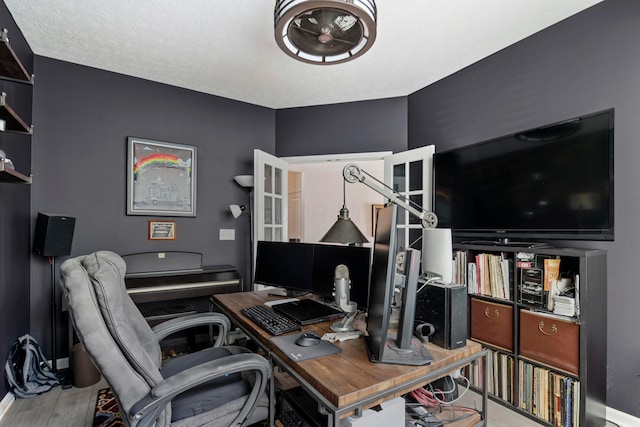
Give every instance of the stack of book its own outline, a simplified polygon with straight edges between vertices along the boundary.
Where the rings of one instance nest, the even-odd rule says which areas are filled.
[[[576,315],[576,309],[575,298],[566,296],[556,295],[554,297],[554,304],[553,313],[555,314],[572,317]]]
[[[574,378],[557,373],[544,368],[535,366],[520,360],[519,365],[519,382],[518,399],[520,403],[520,408],[557,427],[571,427],[579,425],[580,382]]]
[[[483,253],[475,255],[475,262],[468,263],[467,278],[468,293],[483,295],[509,300],[511,295],[510,270],[511,269],[510,260],[503,254],[499,255]]]

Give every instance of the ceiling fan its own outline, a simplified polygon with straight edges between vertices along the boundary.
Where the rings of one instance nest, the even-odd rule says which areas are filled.
[[[374,0],[277,0],[274,12],[275,39],[280,48],[291,57],[307,63],[320,64],[337,64],[352,60],[364,54],[372,45],[376,37],[376,22],[377,12]]]

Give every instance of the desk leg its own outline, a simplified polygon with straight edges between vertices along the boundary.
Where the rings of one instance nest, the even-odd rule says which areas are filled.
[[[272,374],[269,383],[269,423],[270,427],[274,427],[275,425],[276,400],[275,395],[275,380],[276,366],[271,358],[269,353],[269,361],[272,368]]]
[[[488,352],[485,348],[484,353],[481,359],[484,365],[483,370],[484,370],[483,379],[483,396],[482,400],[483,404],[483,410],[484,426],[488,426],[488,366],[489,361],[488,358]]]

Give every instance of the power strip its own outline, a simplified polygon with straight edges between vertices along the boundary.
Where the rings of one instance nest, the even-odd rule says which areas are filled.
[[[444,422],[438,419],[423,406],[411,406],[410,408],[415,414],[419,416],[419,421],[416,422],[416,426],[417,425],[432,427],[444,427]]]

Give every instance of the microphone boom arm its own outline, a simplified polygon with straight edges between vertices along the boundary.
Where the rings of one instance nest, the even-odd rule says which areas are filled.
[[[418,205],[419,209],[413,206],[391,189],[387,187],[378,185],[371,179],[367,179],[363,170],[355,164],[347,164],[343,169],[343,176],[344,180],[350,183],[360,182],[380,194],[389,199],[389,201],[405,209],[415,216],[420,219],[423,228],[436,228],[438,221],[436,214],[425,209]]]

